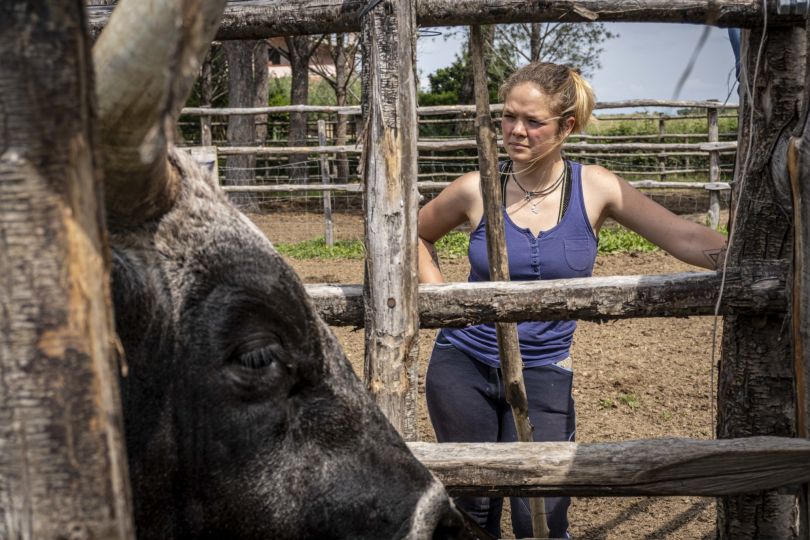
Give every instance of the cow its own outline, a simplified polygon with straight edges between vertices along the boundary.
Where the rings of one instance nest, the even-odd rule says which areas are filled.
[[[116,327],[124,353],[125,375],[121,377],[124,423],[136,529],[139,538],[264,538],[454,538],[467,534],[465,525],[439,482],[416,459],[373,402],[353,372],[330,329],[321,321],[298,278],[260,231],[230,203],[205,169],[170,143],[175,122],[224,8],[224,0],[122,0],[94,46],[112,269],[111,278]]]

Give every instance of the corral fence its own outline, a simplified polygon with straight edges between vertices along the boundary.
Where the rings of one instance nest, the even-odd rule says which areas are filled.
[[[278,106],[258,108],[186,108],[180,121],[185,142],[215,149],[218,176],[226,191],[235,194],[235,202],[247,205],[253,211],[276,213],[286,211],[323,212],[324,227],[311,230],[311,236],[324,236],[329,244],[340,236],[335,234],[331,212],[356,211],[361,208],[363,185],[358,163],[363,150],[357,136],[363,128],[360,107],[300,106]],[[676,213],[707,213],[707,222],[717,229],[721,207],[726,207],[736,154],[737,106],[711,101],[630,100],[597,103],[597,133],[576,134],[567,141],[564,152],[573,160],[606,166]],[[478,167],[478,145],[474,138],[474,106],[433,106],[417,108],[419,126],[417,187],[423,200],[427,200],[461,174]],[[267,137],[249,146],[230,146],[225,136],[228,117],[248,114],[267,124]],[[290,147],[286,138],[289,113],[306,112],[311,120],[307,146]],[[655,107],[659,112],[624,115],[607,114],[611,109]],[[341,116],[348,128],[345,140],[336,140],[336,125]],[[498,125],[502,105],[491,106],[492,122]],[[307,161],[288,164],[290,155],[307,156]],[[230,160],[231,156],[253,156],[252,161]],[[293,168],[298,169],[294,183],[289,180]],[[660,110],[686,111],[685,115]],[[694,129],[702,123],[703,131]],[[300,175],[302,165],[307,171]]]
[[[383,411],[406,438],[414,439],[414,347],[419,325],[495,322],[508,333],[508,320],[603,319],[710,313],[717,307],[724,320],[722,355],[718,377],[717,440],[650,440],[615,443],[527,443],[510,445],[414,443],[413,450],[453,492],[493,495],[718,495],[718,538],[806,538],[810,537],[808,411],[810,407],[810,360],[808,304],[810,300],[810,251],[805,244],[810,231],[810,120],[806,101],[807,4],[784,0],[760,3],[746,0],[662,2],[597,1],[425,0],[354,0],[257,0],[230,4],[217,39],[253,39],[284,35],[361,31],[364,42],[364,100],[366,111],[362,161],[365,217],[370,234],[365,237],[367,279],[365,285],[308,289],[327,320],[335,324],[353,308],[355,324],[362,321],[366,339],[365,372],[369,389]],[[571,22],[606,21],[678,22],[742,27],[742,87],[740,153],[733,186],[735,205],[731,242],[723,271],[657,276],[640,276],[517,283],[506,282],[420,286],[415,282],[418,140],[413,44],[416,27],[551,21]],[[503,268],[503,241],[497,237],[498,189],[494,189],[497,152],[485,90],[482,55],[472,52],[477,91],[477,143],[487,217],[491,270]],[[481,50],[480,26],[471,27],[472,43]],[[509,352],[502,357],[504,371],[516,363]],[[511,392],[507,394],[518,422],[522,416]]]

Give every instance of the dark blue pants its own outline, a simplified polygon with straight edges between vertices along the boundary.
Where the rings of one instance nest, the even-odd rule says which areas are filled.
[[[426,377],[426,397],[430,418],[439,442],[516,442],[517,436],[514,421],[510,407],[505,399],[501,370],[472,359],[439,336],[434,346]],[[534,441],[573,441],[575,433],[575,411],[571,392],[573,375],[570,370],[554,365],[525,368],[523,372],[529,406],[529,414],[534,430]],[[455,502],[491,534],[497,538],[501,537],[500,524],[503,500],[499,498],[475,497],[458,497]],[[545,498],[550,537],[565,538],[568,530],[567,510],[570,503],[570,497]],[[524,498],[511,498],[513,532],[517,538],[533,537],[528,501]]]

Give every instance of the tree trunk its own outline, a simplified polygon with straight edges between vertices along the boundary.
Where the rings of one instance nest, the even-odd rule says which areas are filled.
[[[122,426],[109,285],[109,255],[103,219],[100,159],[95,149],[98,142],[92,60],[81,0],[40,2],[8,1],[0,3],[0,144],[0,424],[0,538],[18,539],[101,538],[134,538]]]
[[[314,49],[312,45],[312,38],[308,36],[294,36],[284,38],[287,45],[292,77],[291,86],[291,105],[306,105],[308,101],[309,79],[309,60]],[[303,112],[290,113],[290,122],[288,138],[288,146],[307,146],[307,113]],[[295,183],[307,183],[307,162],[308,156],[304,154],[292,154],[289,159],[289,172],[290,180]]]
[[[533,62],[539,62],[541,53],[541,35],[542,23],[530,23],[530,60]]]
[[[769,27],[766,43],[756,81],[754,102],[748,97],[744,98],[740,113],[741,125],[734,199],[740,201],[733,232],[734,238],[728,254],[729,266],[757,259],[790,259],[792,255],[792,236],[790,188],[785,157],[788,139],[802,101],[806,50],[804,29]],[[717,435],[721,438],[746,437],[756,435],[795,436],[795,394],[791,352],[789,315],[726,316],[723,333],[723,351],[719,373]],[[718,538],[798,538],[799,492],[783,490],[720,498],[718,502]],[[743,33],[743,62],[749,79],[753,77],[757,53],[762,35],[761,30],[750,30]],[[745,157],[750,153],[750,162],[743,172]],[[753,108],[753,125],[748,121]]]
[[[336,106],[344,106],[347,104],[347,96],[348,74],[347,57],[345,49],[345,36],[342,34],[337,34],[335,44],[335,53],[334,57],[335,65],[335,80]],[[335,145],[340,146],[346,144],[347,138],[348,118],[346,115],[338,114],[335,132]],[[336,153],[337,167],[337,182],[347,182],[349,175],[348,155],[344,153]]]
[[[267,105],[268,83],[268,54],[266,41],[229,41],[223,43],[228,65],[229,80],[228,89],[229,107],[258,107]],[[228,144],[232,146],[253,146],[264,141],[266,134],[266,115],[233,115],[229,117],[227,134]],[[256,183],[256,156],[232,156],[227,159],[226,164],[225,185],[252,185]],[[257,205],[254,194],[246,193],[232,194],[232,201],[245,211],[256,211]]]
[[[416,369],[415,352],[418,345],[416,221],[418,206],[416,186],[417,174],[417,140],[415,50],[416,31],[414,14],[415,0],[384,0],[363,19],[363,90],[362,107],[367,121],[364,136],[363,172],[365,183],[365,207],[366,277],[364,291],[366,347],[365,352],[365,381],[377,403],[400,434],[408,441],[416,437],[415,423]]]

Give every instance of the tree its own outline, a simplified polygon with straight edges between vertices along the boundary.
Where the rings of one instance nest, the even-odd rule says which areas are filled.
[[[268,87],[268,48],[265,40],[254,41],[225,41],[223,45],[228,66],[228,101],[230,107],[259,107],[267,105]],[[227,139],[229,145],[235,146],[254,145],[259,141],[264,141],[266,137],[266,115],[230,115],[228,123]],[[225,184],[255,184],[256,156],[228,156],[226,163],[227,171],[225,177]],[[232,200],[246,211],[255,210],[255,198],[250,194],[236,194]]]
[[[309,66],[311,58],[318,48],[323,40],[323,36],[289,36],[285,37],[286,51],[279,51],[289,59],[291,70],[292,81],[291,90],[291,105],[304,105],[308,104],[309,80]],[[288,139],[289,146],[305,146],[307,141],[307,113],[303,112],[290,113],[290,123]],[[292,154],[289,159],[290,171],[290,179],[295,182],[305,183],[307,178],[307,168],[306,164],[308,156],[304,154]]]
[[[618,37],[601,23],[531,23],[483,27],[490,99],[497,100],[497,90],[506,78],[520,65],[533,61],[561,63],[579,69],[583,75],[588,76],[601,66],[599,58],[604,49],[603,45],[606,40]],[[451,66],[437,70],[434,74],[428,76],[431,96],[422,94],[423,104],[458,103],[472,103],[471,70],[469,60],[469,32],[466,28],[449,31],[444,37],[456,36],[461,31],[465,43],[462,54],[458,55]]]
[[[514,52],[514,56],[520,64],[539,61],[563,64],[576,68],[586,77],[601,67],[600,56],[604,49],[603,45],[606,40],[618,37],[618,34],[611,32],[601,23],[528,23],[522,24],[498,25],[496,32],[496,39]]]
[[[323,37],[322,47],[327,51],[334,64],[334,75],[316,56],[310,64],[310,70],[319,76],[330,85],[335,93],[336,106],[345,106],[349,104],[349,95],[352,85],[359,79],[358,72],[360,41],[358,34],[336,34]],[[346,115],[338,115],[335,133],[335,145],[344,145],[347,141],[347,127],[348,121]],[[345,182],[349,176],[348,159],[346,153],[338,153],[337,158],[338,181]]]

